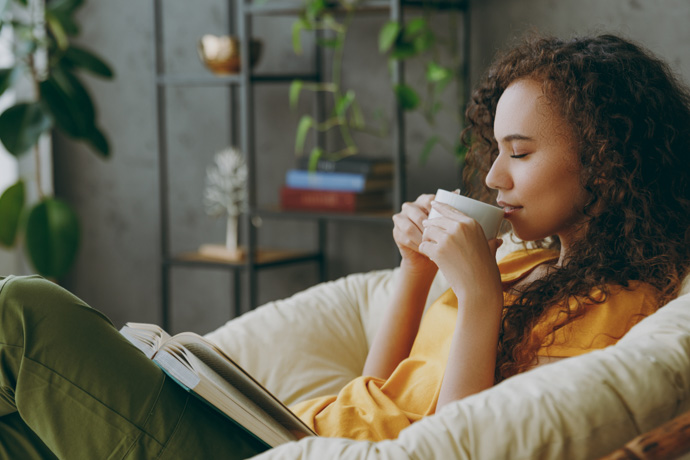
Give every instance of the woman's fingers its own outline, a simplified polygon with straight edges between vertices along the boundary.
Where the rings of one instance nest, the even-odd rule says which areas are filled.
[[[394,227],[393,236],[397,244],[416,250],[421,242],[424,228],[423,223],[428,216],[433,195],[422,195],[414,202],[407,202],[402,205],[401,211],[393,216]]]
[[[434,208],[442,215],[431,219],[424,219],[423,224],[424,230],[422,234],[422,240],[419,246],[419,250],[428,257],[434,260],[448,252],[461,251],[469,246],[474,246],[486,242],[482,228],[476,221],[465,214],[447,205],[440,203],[434,203]],[[499,243],[495,241],[497,250]]]
[[[422,240],[422,231],[420,231],[416,224],[405,218],[394,216],[395,226],[394,224],[393,234],[394,240],[398,245],[410,248],[416,250]]]

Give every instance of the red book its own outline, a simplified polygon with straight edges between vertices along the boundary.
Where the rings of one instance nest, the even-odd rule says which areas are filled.
[[[386,192],[367,192],[361,193],[324,190],[306,189],[299,189],[284,186],[281,190],[281,207],[284,209],[314,211],[331,212],[349,212],[383,210],[391,208],[390,194]]]

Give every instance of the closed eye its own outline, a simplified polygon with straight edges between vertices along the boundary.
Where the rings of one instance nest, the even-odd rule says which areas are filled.
[[[529,154],[525,153],[523,154],[511,154],[510,157],[516,159],[518,159],[526,157]]]

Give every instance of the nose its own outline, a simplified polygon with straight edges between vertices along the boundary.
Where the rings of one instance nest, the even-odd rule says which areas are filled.
[[[505,155],[499,154],[493,163],[486,177],[485,182],[488,187],[495,190],[504,190],[512,188],[512,182],[506,163]]]

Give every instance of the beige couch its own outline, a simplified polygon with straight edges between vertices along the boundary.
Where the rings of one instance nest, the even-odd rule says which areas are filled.
[[[257,457],[263,459],[552,459],[591,459],[609,453],[633,438],[690,409],[690,284],[687,279],[682,295],[636,326],[614,346],[579,357],[567,359],[511,378],[488,390],[446,406],[440,412],[409,427],[394,441],[371,443],[340,439],[312,438],[280,446]],[[392,288],[396,270],[385,270],[351,276],[318,285],[284,300],[272,302],[226,324],[207,335],[287,404],[325,394],[335,394],[347,382],[360,374],[383,307]],[[447,288],[445,281],[439,275],[432,286],[429,303]],[[499,257],[515,247],[505,244]]]

